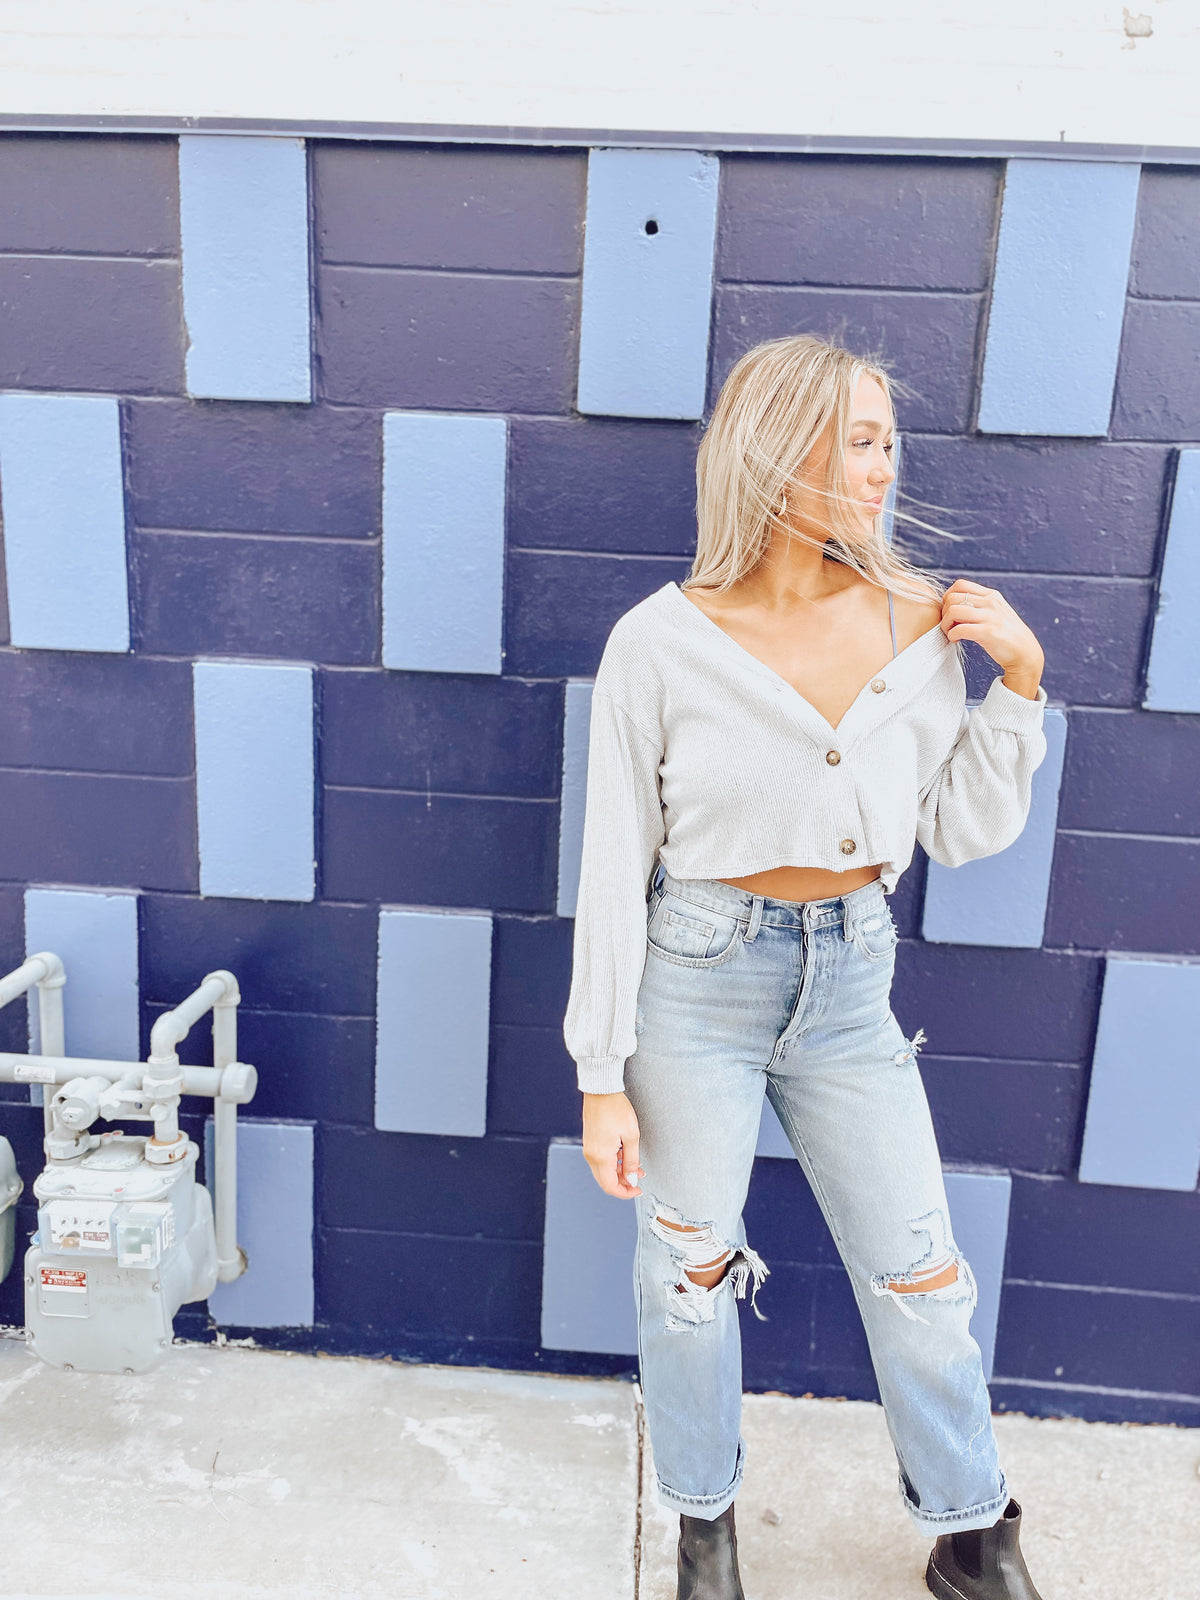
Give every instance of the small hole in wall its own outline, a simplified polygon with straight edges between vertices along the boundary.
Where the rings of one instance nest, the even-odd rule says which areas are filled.
[[[651,218],[646,221],[644,225],[644,232],[648,235],[652,236],[657,234],[659,230],[659,225],[656,219]]]

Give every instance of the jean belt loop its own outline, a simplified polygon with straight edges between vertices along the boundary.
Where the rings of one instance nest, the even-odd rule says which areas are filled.
[[[842,913],[843,937],[845,942],[851,942],[853,938],[853,928],[854,920],[853,911],[848,897],[843,896],[841,901]]]
[[[761,924],[765,900],[764,896],[755,893],[752,897],[752,904],[749,922],[746,931],[743,936],[744,942],[752,942],[757,936]]]

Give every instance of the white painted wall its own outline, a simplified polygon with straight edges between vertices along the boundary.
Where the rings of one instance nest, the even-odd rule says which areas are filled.
[[[6,114],[195,116],[798,135],[1055,141],[1198,146],[1194,85],[1200,81],[1200,9],[1195,0],[1134,0],[1132,11],[1109,0],[1010,0],[986,6],[965,0],[521,0],[4,0],[0,7],[0,107]]]

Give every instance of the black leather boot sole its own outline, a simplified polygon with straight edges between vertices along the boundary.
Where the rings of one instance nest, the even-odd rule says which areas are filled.
[[[677,1600],[745,1600],[738,1567],[734,1511],[732,1503],[717,1519],[708,1520],[681,1514],[678,1550],[678,1579]]]
[[[941,1600],[1042,1600],[1029,1575],[1019,1544],[1021,1512],[1018,1503],[1011,1499],[1002,1517],[990,1528],[942,1535],[938,1538],[930,1555],[925,1577],[927,1588]]]

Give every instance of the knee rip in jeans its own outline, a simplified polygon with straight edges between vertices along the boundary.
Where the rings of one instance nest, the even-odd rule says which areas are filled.
[[[716,1320],[716,1296],[730,1283],[737,1298],[744,1300],[748,1281],[752,1280],[751,1305],[758,1320],[767,1320],[756,1306],[756,1295],[769,1271],[762,1259],[747,1245],[732,1247],[719,1236],[713,1224],[688,1222],[676,1211],[655,1201],[649,1227],[653,1234],[669,1246],[679,1271],[673,1285],[675,1299],[666,1321],[670,1331],[685,1331]]]
[[[977,1299],[976,1283],[966,1260],[953,1241],[946,1214],[939,1208],[910,1221],[909,1226],[916,1235],[924,1235],[929,1247],[917,1262],[906,1270],[871,1275],[870,1284],[872,1291],[877,1297],[890,1298],[907,1318],[928,1325],[928,1320],[917,1313],[911,1302],[967,1303],[973,1309]]]

